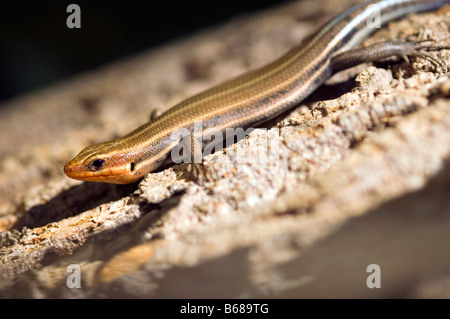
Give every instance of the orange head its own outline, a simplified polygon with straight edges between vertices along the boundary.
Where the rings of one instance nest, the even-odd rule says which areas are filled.
[[[83,181],[90,181],[123,184],[130,183],[138,180],[143,177],[142,172],[135,170],[135,164],[133,161],[133,155],[127,152],[120,151],[114,152],[114,141],[106,142],[89,146],[84,149],[73,159],[64,166],[64,173],[71,178]]]

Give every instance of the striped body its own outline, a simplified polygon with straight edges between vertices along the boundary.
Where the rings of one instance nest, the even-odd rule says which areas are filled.
[[[239,76],[191,97],[174,106],[157,118],[118,139],[90,146],[86,148],[65,166],[65,172],[70,177],[81,180],[118,183],[129,183],[158,168],[172,149],[180,141],[171,139],[172,132],[180,128],[185,128],[192,132],[195,121],[201,121],[204,128],[215,128],[220,130],[254,125],[267,120],[295,106],[311,93],[333,74],[333,66],[329,61],[338,54],[354,47],[375,29],[369,27],[367,21],[379,10],[382,24],[410,13],[436,9],[443,5],[448,4],[450,0],[379,0],[377,1],[365,1],[349,9],[332,20],[315,34],[277,60],[261,68]],[[99,158],[104,162],[94,164]]]

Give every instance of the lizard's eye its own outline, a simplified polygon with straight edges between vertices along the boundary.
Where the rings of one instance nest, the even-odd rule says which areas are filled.
[[[102,168],[103,166],[104,168],[105,162],[106,164],[105,160],[101,159],[97,159],[93,161],[92,161],[90,165],[88,166],[93,170],[97,170]]]

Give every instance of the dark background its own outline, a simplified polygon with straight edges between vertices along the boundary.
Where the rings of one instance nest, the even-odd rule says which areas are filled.
[[[0,103],[24,92],[45,86],[83,71],[89,70],[115,60],[158,45],[178,37],[185,36],[208,26],[219,24],[238,15],[268,8],[283,2],[274,0],[244,1],[233,0],[221,1],[181,1],[177,0],[169,1],[93,1],[52,1],[45,0],[21,3],[7,3],[1,5],[0,32]],[[66,25],[66,19],[71,14],[66,12],[67,6],[72,3],[77,4],[81,7],[81,29],[69,29]]]

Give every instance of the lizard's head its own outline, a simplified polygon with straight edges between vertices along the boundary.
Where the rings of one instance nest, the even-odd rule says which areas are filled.
[[[64,173],[71,178],[83,181],[90,181],[123,184],[134,182],[142,177],[141,173],[135,170],[135,165],[130,154],[125,152],[115,151],[113,147],[114,142],[110,141],[89,146],[84,149],[73,159],[64,166]]]

